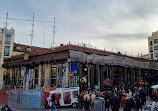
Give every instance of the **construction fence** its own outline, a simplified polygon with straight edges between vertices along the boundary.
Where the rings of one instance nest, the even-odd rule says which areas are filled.
[[[38,109],[44,106],[45,106],[45,105],[47,101],[46,100],[48,99],[46,99],[49,95],[49,91],[55,90],[57,88],[55,88],[49,87],[51,88],[43,89],[35,89],[25,90],[21,89],[13,90],[14,89],[8,90],[0,90],[0,104],[6,104],[10,106],[10,107],[17,108],[36,108]]]

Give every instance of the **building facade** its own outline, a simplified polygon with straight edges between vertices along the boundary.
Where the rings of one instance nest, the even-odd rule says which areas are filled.
[[[9,30],[5,28],[0,28],[0,89],[2,89],[4,76],[6,76],[6,72],[7,73],[5,69],[2,66],[4,62],[4,59],[9,58],[12,56],[16,55],[25,54],[26,54],[33,51],[42,50],[47,48],[43,48],[32,46],[20,44],[14,42],[14,38],[15,30],[12,28]]]
[[[3,66],[7,71],[7,73],[4,79],[5,80],[4,84],[4,88],[17,88],[32,89],[46,87],[74,87],[79,86],[83,90],[89,88],[93,89],[96,84],[99,89],[104,89],[104,84],[109,83],[114,85],[119,84],[128,84],[132,85],[137,83],[138,84],[144,80],[144,83],[147,77],[158,73],[158,64],[156,61],[152,61],[147,59],[123,55],[120,53],[116,53],[99,50],[70,44],[66,45],[59,45],[61,46],[51,49],[45,49],[34,51],[29,53],[12,56],[11,58],[5,59]]]
[[[5,28],[0,28],[0,89],[2,88],[3,84],[3,76],[5,72],[5,71],[2,67],[3,62],[4,64],[4,59],[6,58],[10,58],[12,55],[13,50],[14,38],[14,34],[15,32],[13,28],[12,28],[9,30]]]
[[[152,36],[148,37],[148,45],[149,59],[152,60],[158,60],[158,31],[155,32],[154,33],[153,31]]]
[[[11,50],[12,54],[11,52],[10,58],[11,56],[15,56],[20,57],[17,55],[26,55],[31,52],[42,50],[46,49],[48,48],[44,48],[32,46],[21,44],[16,43],[14,42]],[[1,80],[4,80],[5,76],[6,78],[7,73],[6,69],[3,68],[2,73],[3,71],[3,79]]]

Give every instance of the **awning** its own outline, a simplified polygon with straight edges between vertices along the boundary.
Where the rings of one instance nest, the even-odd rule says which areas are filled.
[[[156,85],[151,86],[151,88],[158,89],[158,84]]]
[[[156,81],[158,80],[158,75],[153,75],[155,76],[151,76],[147,78],[147,80]]]

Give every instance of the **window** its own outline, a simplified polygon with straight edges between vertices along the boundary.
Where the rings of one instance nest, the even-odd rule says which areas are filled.
[[[73,93],[73,98],[78,98],[78,91],[73,91],[73,92],[72,95]]]
[[[31,51],[31,48],[27,48],[27,51]]]
[[[153,48],[151,46],[150,51],[151,52],[153,52]]]
[[[57,76],[57,68],[56,67],[52,67],[52,78],[56,78]]]
[[[21,50],[23,48],[21,46],[17,46],[16,49]]]
[[[154,39],[154,43],[158,43],[158,39]]]
[[[5,40],[5,44],[10,45],[11,41],[11,35],[7,34],[6,35]]]
[[[55,84],[56,86],[57,73],[57,67],[52,67],[51,82],[51,86],[54,87]]]
[[[152,41],[150,41],[150,45],[152,45]]]
[[[69,92],[63,92],[63,96],[64,104],[71,104],[71,93]]]
[[[153,59],[153,54],[151,54],[151,59]]]
[[[154,46],[154,50],[158,50],[158,46]]]
[[[154,57],[158,57],[158,53],[153,54],[156,56]]]
[[[5,46],[4,49],[4,56],[9,56],[10,54],[10,46]]]

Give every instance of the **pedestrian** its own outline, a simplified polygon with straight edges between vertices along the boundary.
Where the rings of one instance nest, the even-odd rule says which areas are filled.
[[[96,93],[98,91],[98,87],[97,83],[94,87]]]
[[[120,102],[119,98],[118,98],[116,93],[114,91],[113,96],[110,100],[110,104],[112,109],[112,111],[119,111],[120,106]]]
[[[51,111],[54,107],[55,111],[57,111],[55,104],[55,95],[53,93],[51,96],[51,100],[50,101],[52,102],[51,109]]]
[[[5,105],[4,108],[3,106],[1,110],[4,111],[12,111],[11,107],[10,109],[8,105]]]
[[[129,88],[128,93],[128,97],[131,98],[132,96],[132,92]]]
[[[125,95],[123,97],[124,101],[124,105],[123,110],[126,111],[131,111],[131,102],[128,97],[129,96]]]
[[[148,95],[147,92],[146,88],[145,90],[144,88],[143,91],[145,95],[144,100],[144,101],[146,105],[146,100]]]
[[[109,110],[110,104],[110,91],[106,91],[104,96],[105,102],[105,109],[107,109],[107,111],[111,111]]]
[[[158,99],[156,98],[154,98],[154,100],[152,104],[151,111],[158,111]]]
[[[90,98],[87,91],[86,92],[84,96],[84,102],[83,103],[85,111],[90,111]]]
[[[121,96],[122,90],[120,88],[117,93],[118,96],[121,101]]]
[[[90,102],[87,97],[84,101],[84,107],[85,111],[90,111]]]
[[[139,111],[139,108],[143,109],[141,107],[141,102],[139,96],[138,98],[136,93],[133,93],[133,97],[130,99],[131,103],[131,106],[134,111]]]
[[[124,105],[124,97],[126,94],[127,93],[123,93],[121,97],[120,106],[121,109],[123,109]]]
[[[93,93],[92,91],[90,95],[91,105],[92,110],[94,106],[94,101],[96,97],[94,90]]]
[[[81,109],[83,108],[84,98],[84,97],[86,93],[86,91],[85,91],[81,92],[81,93],[79,97],[79,101],[78,108]]]
[[[141,89],[139,95],[139,96],[141,100],[141,104],[144,105],[145,104],[146,96],[143,90],[144,89]]]

